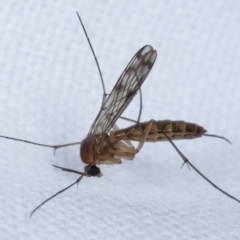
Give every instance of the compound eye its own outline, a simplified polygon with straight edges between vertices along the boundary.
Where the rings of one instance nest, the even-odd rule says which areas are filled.
[[[89,165],[86,165],[84,168],[85,172],[87,169],[87,175],[92,176],[96,176],[100,177],[102,175],[100,169],[100,168],[95,165],[90,166],[90,167],[89,169]]]

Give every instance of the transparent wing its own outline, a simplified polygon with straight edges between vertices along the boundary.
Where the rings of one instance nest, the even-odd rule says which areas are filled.
[[[107,99],[105,101],[101,109],[91,127],[89,133],[99,133],[104,132],[108,133],[114,124],[120,116],[132,99],[139,89],[149,73],[152,67],[155,62],[157,56],[157,52],[151,46],[147,45],[139,50],[133,57],[121,75]]]

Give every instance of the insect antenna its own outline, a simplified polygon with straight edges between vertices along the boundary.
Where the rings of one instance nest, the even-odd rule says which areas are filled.
[[[218,138],[221,139],[225,140],[227,142],[232,145],[231,141],[226,138],[225,137],[213,134],[208,134],[204,133],[203,135],[205,136]]]
[[[222,189],[220,188],[209,179],[193,165],[183,154],[177,147],[175,144],[170,138],[164,131],[161,131],[165,136],[171,144],[181,157],[183,159],[184,163],[183,165],[186,164],[196,171],[196,172],[210,184],[215,188],[221,192],[225,195],[240,203],[240,200],[231,195]]]

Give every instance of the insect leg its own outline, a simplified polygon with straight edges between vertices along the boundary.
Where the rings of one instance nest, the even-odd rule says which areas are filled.
[[[44,201],[34,209],[33,210],[30,215],[30,217],[42,206],[49,201],[58,195],[70,188],[74,185],[79,183],[84,176],[84,174],[82,175],[74,182],[65,188],[59,191]]]
[[[74,143],[70,143],[66,144],[58,145],[53,146],[54,149],[56,150],[60,148],[71,146],[75,145],[79,145],[82,143],[80,142],[76,142]]]
[[[18,141],[34,145],[45,147],[54,148],[56,150],[60,148],[66,147],[68,146],[77,145],[81,144],[81,142],[77,142],[65,144],[57,145],[50,145],[38,143],[22,139],[14,138],[6,136],[4,136],[0,135],[0,138],[3,138],[11,140]]]
[[[76,184],[78,185],[80,181],[81,181],[84,176],[88,176],[88,171],[91,170],[92,167],[95,167],[91,165],[86,166],[85,171],[84,173],[76,171],[77,170],[74,170],[62,167],[59,167],[55,165],[52,165],[55,167],[60,169],[64,171],[73,172],[81,175],[77,180],[68,186],[61,190],[56,193],[42,202],[42,203],[35,208],[33,210],[30,215],[30,217],[42,206],[49,201],[58,195],[70,188]],[[98,177],[102,176],[101,175],[100,169],[99,168],[99,173]]]
[[[169,141],[171,144],[181,157],[183,159],[184,163],[188,164],[193,169],[203,178],[210,184],[215,188],[221,192],[225,195],[240,203],[240,200],[231,195],[222,189],[220,188],[214,183],[209,179],[193,165],[183,154],[177,147],[167,134],[163,131],[162,132]]]
[[[84,175],[84,173],[76,170],[63,167],[57,166],[53,164],[52,166],[54,166],[56,168],[60,169],[64,171],[71,172],[81,175]]]
[[[154,121],[155,120],[150,120],[147,125],[146,129],[144,131],[140,140],[138,144],[138,148],[137,146],[136,152],[139,152],[143,146],[150,131],[153,123]]]
[[[203,135],[205,136],[218,138],[221,139],[225,140],[227,142],[232,145],[231,141],[226,138],[225,137],[213,134],[208,134],[204,133]]]
[[[143,146],[150,131],[152,127],[154,120],[150,120],[147,124],[147,125],[143,132],[141,132],[142,135],[140,139],[137,147],[135,151],[135,153],[138,153],[141,149]],[[113,145],[120,141],[124,141],[127,145],[128,143],[128,141],[130,142],[129,146],[134,148],[134,147],[131,142],[127,139],[129,134],[137,128],[138,124],[137,124],[133,126],[132,125],[131,129],[122,136],[117,139],[117,141],[112,143],[112,145]],[[118,130],[118,127],[115,125],[113,128],[117,130]],[[111,137],[111,134],[110,135]]]
[[[142,110],[143,107],[142,102],[142,92],[140,87],[139,89],[140,103],[140,105],[138,119],[137,121],[132,119],[121,116],[119,118],[123,119],[124,120],[136,123],[139,123],[140,121]]]
[[[123,139],[125,140],[121,140],[126,143],[129,147],[134,148],[134,147],[130,140],[127,140]],[[117,125],[118,124],[114,124],[113,128],[114,130],[115,131],[116,131],[120,129]]]
[[[76,13],[78,17],[84,32],[84,33],[86,37],[91,50],[96,64],[98,69],[102,85],[103,91],[102,105],[102,107],[108,94],[106,92],[103,78],[99,63],[98,62],[96,55],[92,46],[91,42],[89,38],[86,30],[80,16],[78,12],[76,12]]]
[[[127,121],[135,123],[137,123],[137,121],[123,116],[118,117],[120,118]]]

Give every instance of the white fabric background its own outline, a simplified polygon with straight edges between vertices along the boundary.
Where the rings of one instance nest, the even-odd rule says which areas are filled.
[[[48,144],[58,144],[79,141],[85,137],[100,107],[102,92],[98,71],[75,11],[79,11],[100,63],[108,94],[134,53],[143,45],[150,44],[158,51],[158,58],[142,89],[144,107],[141,120],[160,119],[183,120],[203,125],[209,132],[225,136],[233,142],[232,146],[221,140],[204,137],[196,140],[175,142],[181,151],[207,176],[218,185],[240,199],[240,140],[239,136],[240,98],[240,1],[178,1],[104,1],[22,1],[1,1],[0,24],[0,134]],[[52,149],[35,146],[0,138],[0,238],[5,240],[14,239],[196,239],[240,239],[240,204],[225,196],[211,186],[196,173],[185,166],[180,170],[183,161],[169,143],[146,144],[133,161],[124,161],[122,165],[100,167],[104,175],[101,179],[95,178],[84,178],[78,187],[74,187],[57,197],[37,211],[33,217],[29,218],[31,210],[54,193],[75,181],[77,175],[69,173],[53,168],[51,164],[82,170],[84,166],[79,157],[79,146],[74,146],[58,150],[54,157]],[[137,96],[123,115],[136,119],[139,107],[139,101]],[[120,122],[120,126],[131,124]]]

